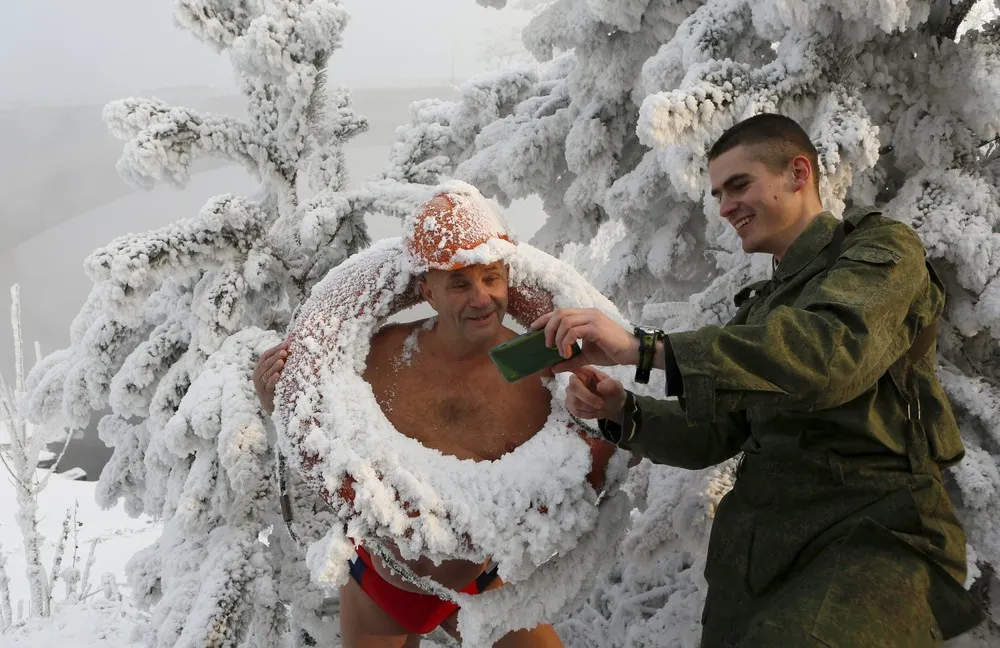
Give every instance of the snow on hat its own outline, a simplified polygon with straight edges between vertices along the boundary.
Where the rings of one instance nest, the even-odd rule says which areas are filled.
[[[431,269],[452,270],[479,264],[488,264],[505,259],[515,250],[516,239],[496,209],[473,187],[465,183],[456,182],[445,186],[443,191],[421,205],[404,223],[405,246],[416,271],[423,271]]]

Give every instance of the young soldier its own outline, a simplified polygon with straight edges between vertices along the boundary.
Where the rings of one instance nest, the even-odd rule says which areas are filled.
[[[817,152],[800,126],[786,116],[766,114],[746,119],[723,134],[708,153],[711,193],[719,200],[721,215],[736,229],[745,252],[771,254],[776,264],[772,279],[749,286],[735,297],[738,310],[728,325],[668,334],[650,328],[626,331],[595,310],[556,310],[534,322],[560,350],[581,339],[585,353],[554,368],[573,371],[566,406],[577,416],[597,419],[605,437],[654,461],[690,469],[706,468],[744,452],[734,487],[717,506],[704,572],[709,585],[703,616],[703,647],[933,646],[978,624],[983,616],[962,587],[966,574],[965,536],[941,480],[941,469],[961,461],[964,451],[949,403],[935,376],[935,323],[945,307],[943,285],[925,262],[925,251],[914,230],[871,209],[850,210],[842,223],[822,208],[818,190]],[[645,382],[652,366],[666,371],[666,400],[634,396],[613,379],[585,365],[636,364],[636,381]]]

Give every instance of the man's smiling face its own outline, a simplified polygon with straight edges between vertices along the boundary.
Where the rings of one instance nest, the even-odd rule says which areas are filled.
[[[425,297],[438,314],[439,320],[446,321],[467,340],[471,342],[493,339],[502,328],[508,304],[508,267],[502,262],[495,262],[487,265],[473,265],[450,271],[430,270],[423,281],[421,289]]]
[[[752,148],[740,145],[724,152],[709,163],[709,173],[712,195],[718,199],[720,204],[720,215],[734,227],[742,242],[743,250],[748,253],[760,252],[781,255],[784,251],[784,233],[797,222],[798,215],[794,207],[794,178],[790,167],[785,170],[773,170],[753,154]]]

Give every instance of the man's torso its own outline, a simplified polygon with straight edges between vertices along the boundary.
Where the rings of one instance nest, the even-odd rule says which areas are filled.
[[[873,379],[871,387],[852,400],[830,410],[803,412],[793,412],[781,408],[753,407],[745,412],[752,432],[746,449],[757,450],[769,444],[822,451],[831,450],[846,455],[889,454],[906,456],[906,407],[886,373]],[[793,263],[792,270],[779,266],[771,280],[759,284],[742,304],[730,324],[762,325],[774,311],[781,307],[801,308],[814,303],[816,290],[827,278],[828,263],[827,252],[820,241],[803,241],[800,258],[783,260]],[[963,454],[957,427],[946,396],[936,378],[933,352],[913,367],[920,384],[920,403],[933,459],[947,465]],[[927,313],[932,308],[930,296],[921,296],[913,304],[906,325],[915,327],[914,322],[930,319]],[[865,228],[859,228],[849,241],[840,246],[841,252],[851,245],[865,247]],[[889,220],[879,216],[871,216],[873,225],[880,226]],[[867,323],[859,320],[848,324],[857,327],[861,336]],[[844,309],[860,313],[861,309],[855,305],[843,304]],[[805,235],[822,236],[822,228],[814,228]],[[796,362],[794,348],[788,362]],[[859,301],[866,297],[858,294]]]
[[[397,431],[445,454],[468,460],[495,460],[526,442],[542,428],[550,412],[550,393],[536,375],[508,385],[485,352],[472,360],[452,361],[435,352],[435,346],[429,338],[434,333],[424,326],[425,322],[386,326],[374,337],[363,377],[372,387],[376,400],[387,418]],[[415,572],[456,590],[465,587],[483,571],[484,565],[457,560],[435,565],[427,558],[406,563]],[[376,557],[373,561],[377,572],[386,580],[402,589],[421,591],[416,587],[397,577]],[[500,342],[514,336],[515,332],[505,329]]]

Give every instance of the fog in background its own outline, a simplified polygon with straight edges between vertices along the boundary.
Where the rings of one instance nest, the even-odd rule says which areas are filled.
[[[64,0],[35,0],[7,3],[0,29],[0,60],[4,63],[0,80],[0,108],[14,104],[104,102],[122,96],[166,87],[215,86],[226,92],[237,91],[233,75],[225,55],[219,55],[173,24],[173,0],[99,0],[75,3]],[[527,13],[514,7],[499,11],[482,7],[473,0],[341,0],[351,17],[341,50],[334,55],[329,68],[331,82],[358,88],[440,85],[469,77],[489,66],[483,59],[496,33],[509,34],[512,26],[524,23]]]
[[[0,54],[4,72],[0,80],[0,265],[0,374],[12,379],[13,357],[9,318],[9,286],[20,284],[23,332],[29,367],[33,362],[32,344],[38,339],[45,354],[68,345],[70,324],[92,288],[82,269],[83,260],[94,250],[127,233],[155,229],[181,218],[193,217],[210,197],[223,193],[248,194],[257,180],[224,160],[208,159],[195,164],[190,183],[181,191],[165,185],[143,192],[124,184],[114,168],[123,144],[108,134],[100,117],[105,102],[128,96],[153,96],[201,111],[243,115],[244,107],[227,60],[172,23],[172,0],[104,0],[80,4],[54,0],[35,0],[6,7],[0,30]],[[370,119],[370,130],[351,141],[345,151],[353,185],[362,182],[383,168],[396,127],[407,120],[409,102],[429,97],[457,99],[457,86],[467,77],[494,67],[517,46],[508,42],[528,17],[524,11],[482,9],[471,0],[343,0],[352,15],[342,47],[330,61],[328,83],[353,89],[355,109]],[[95,435],[96,416],[83,438],[75,440],[59,469],[81,466],[93,480],[110,453]],[[544,221],[539,200],[517,201],[506,213],[512,227],[527,241]],[[372,239],[399,235],[399,222],[378,215],[368,221]]]

